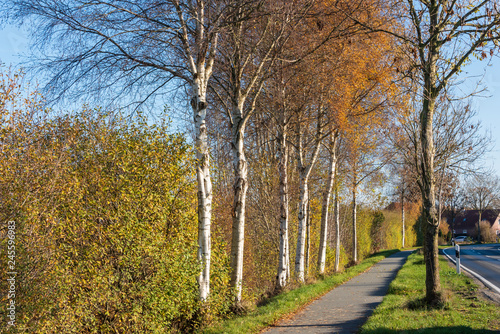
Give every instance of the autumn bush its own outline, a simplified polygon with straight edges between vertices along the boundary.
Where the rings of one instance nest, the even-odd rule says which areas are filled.
[[[385,219],[382,225],[382,249],[390,249],[402,247],[402,232],[401,209],[400,208],[390,208],[390,210],[384,210],[383,213]],[[418,237],[419,229],[418,224],[420,205],[419,203],[407,203],[405,206],[405,247],[409,247],[418,245]]]
[[[335,260],[336,254],[335,256],[336,249],[327,245],[326,254],[326,264],[325,271],[328,275],[335,272]],[[348,265],[350,256],[347,253],[342,245],[340,246],[339,265],[339,271],[343,271],[346,266]]]
[[[481,221],[480,224],[481,241],[484,242],[488,243],[492,243],[497,241],[497,237],[496,230],[492,228],[491,224],[487,221]]]
[[[14,332],[27,333],[147,333],[184,332],[196,327],[202,317],[210,319],[224,312],[228,306],[228,260],[221,240],[214,240],[212,294],[211,303],[202,309],[198,297],[197,275],[201,267],[197,259],[197,226],[193,155],[183,136],[169,133],[167,117],[151,126],[141,114],[124,119],[120,114],[85,107],[82,111],[65,115],[57,115],[42,108],[40,97],[34,93],[24,97],[18,85],[14,83],[8,96],[2,96],[2,159],[0,163],[0,183],[2,226],[2,264],[9,259],[5,258],[7,221],[16,221],[16,283],[17,325]],[[5,320],[6,296],[2,293],[2,316]],[[1,290],[5,292],[5,270],[2,274]],[[10,81],[4,76],[3,86],[7,87]]]

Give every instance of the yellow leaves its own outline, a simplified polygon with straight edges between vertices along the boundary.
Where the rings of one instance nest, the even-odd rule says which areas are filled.
[[[31,108],[29,117],[23,112],[21,100],[14,96],[4,98],[17,107],[9,110],[8,119],[2,116],[2,134],[4,159],[0,160],[0,171],[2,195],[2,213],[8,212],[23,222],[29,246],[17,259],[32,276],[20,293],[19,302],[34,301],[26,304],[32,308],[24,314],[27,322],[36,320],[36,329],[49,328],[53,331],[63,332],[62,323],[70,323],[74,331],[83,332],[111,325],[125,333],[132,328],[149,328],[152,318],[158,327],[168,328],[173,318],[154,318],[161,314],[178,314],[181,308],[187,312],[195,312],[197,303],[195,273],[198,269],[194,244],[196,238],[195,197],[192,154],[182,136],[168,135],[167,123],[150,128],[144,120],[136,120],[136,125],[114,119],[112,124],[108,113],[87,107],[80,113],[56,117],[42,109]],[[178,303],[171,305],[154,299],[163,296],[167,292],[179,297]],[[121,314],[117,317],[101,318],[96,314]],[[180,279],[177,285],[167,285],[171,278]],[[146,312],[146,317],[138,316],[138,312]]]

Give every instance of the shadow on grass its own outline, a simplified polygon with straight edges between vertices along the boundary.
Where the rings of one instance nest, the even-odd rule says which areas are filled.
[[[308,285],[313,285],[329,279],[334,276],[345,274],[350,269],[354,271],[356,264],[352,263],[345,267],[343,271],[335,273],[336,272],[325,274],[319,275],[312,281],[304,284],[292,283],[286,287],[287,288],[270,290],[263,294],[256,304],[257,307],[263,307],[273,302],[278,302],[282,299],[285,294],[289,293],[294,290],[298,289],[303,288]],[[406,255],[402,254],[400,249],[392,249],[390,250],[383,250],[373,254],[369,255],[364,261],[365,261],[371,258],[383,256],[385,258],[390,256],[397,257],[406,257]],[[340,282],[331,287],[332,289],[337,286],[345,282]],[[361,265],[363,261],[362,261],[356,265]],[[393,278],[391,276],[391,280],[395,277],[395,273]],[[380,262],[375,263],[380,265]],[[371,268],[374,264],[369,267]],[[347,281],[348,279],[344,280]]]
[[[372,334],[422,334],[420,333],[429,334],[477,334],[482,333],[487,334],[500,333],[500,331],[481,329],[474,329],[466,326],[434,327],[405,330],[396,330],[384,328],[380,328],[372,330],[366,330],[358,331],[360,324],[359,319],[338,324],[333,324],[325,323],[310,325],[306,324],[288,325],[284,325],[268,328],[272,334],[276,331],[286,333],[286,332],[297,333],[301,332],[306,333],[349,333]]]
[[[416,260],[418,261],[414,261],[413,264],[416,265],[425,265],[425,261],[423,260]]]
[[[432,302],[433,303],[428,303],[425,297],[414,299],[407,302],[406,307],[407,309],[415,311],[418,310],[449,310],[449,307],[447,303],[446,298],[441,295],[437,300]]]
[[[487,334],[500,333],[500,331],[496,330],[474,329],[464,326],[456,326],[452,327],[435,327],[418,329],[408,330],[395,330],[383,328],[372,330],[366,330],[361,332],[361,334],[416,334],[416,333],[421,334],[423,333],[428,334],[474,334],[478,334],[482,333]]]
[[[266,327],[279,322],[279,319],[283,318],[296,312],[302,307],[316,299],[324,295],[336,287],[348,281],[352,278],[366,271],[375,264],[391,255],[399,258],[403,255],[399,254],[395,254],[401,251],[396,249],[393,250],[387,250],[371,255],[357,266],[349,268],[341,272],[328,274],[310,281],[305,284],[291,284],[280,293],[276,295],[277,291],[270,291],[262,295],[255,308],[250,312],[243,316],[238,316],[234,314],[228,314],[227,318],[214,326],[201,328],[198,332],[209,333],[255,333],[259,332]]]

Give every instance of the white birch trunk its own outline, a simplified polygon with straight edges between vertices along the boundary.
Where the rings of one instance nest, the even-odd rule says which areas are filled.
[[[278,140],[279,169],[280,187],[279,191],[280,195],[280,232],[279,237],[280,239],[278,269],[277,280],[276,284],[278,289],[284,288],[288,282],[289,278],[289,257],[288,234],[289,217],[288,188],[288,180],[287,176],[288,164],[288,153],[286,145],[286,125],[282,123],[282,128]]]
[[[321,132],[318,122],[318,130],[314,150],[310,161],[308,165],[305,164],[304,159],[304,152],[302,140],[303,140],[300,128],[300,123],[299,121],[297,130],[298,136],[298,159],[299,181],[299,201],[298,224],[298,232],[295,265],[295,276],[298,282],[303,283],[305,280],[305,250],[306,228],[308,213],[308,205],[309,201],[308,192],[308,183],[310,175],[318,156],[321,142]]]
[[[402,248],[406,247],[405,246],[405,217],[404,200],[404,196],[402,195],[401,205],[402,205],[402,240]]]
[[[192,86],[193,94],[191,102],[194,115],[195,131],[195,147],[197,162],[196,171],[197,169],[198,197],[198,259],[202,264],[202,270],[198,278],[200,300],[206,301],[210,292],[210,269],[211,247],[211,220],[212,198],[212,186],[209,168],[209,154],[206,124],[205,120],[206,116],[206,90],[203,85],[196,81]]]
[[[232,271],[231,278],[231,285],[235,290],[236,303],[241,302],[243,269],[244,248],[245,212],[247,188],[248,190],[247,169],[248,165],[246,159],[244,151],[244,139],[245,123],[242,117],[241,108],[234,108],[232,118],[233,122],[232,127],[232,140],[233,166],[235,175],[234,188],[233,217],[231,256],[231,267]]]
[[[285,256],[286,260],[286,268],[288,280],[292,279],[291,278],[291,273],[290,256],[290,251],[289,240],[288,238],[285,240],[286,244],[286,249],[289,251],[287,251]]]
[[[209,150],[206,123],[207,104],[206,95],[208,81],[212,74],[218,41],[218,32],[214,31],[208,35],[205,30],[205,1],[199,1],[195,4],[190,3],[188,8],[182,7],[177,0],[172,3],[176,9],[177,17],[180,23],[178,34],[184,54],[186,63],[192,75],[191,80],[185,78],[191,85],[191,103],[195,128],[195,145],[198,192],[198,249],[197,256],[203,268],[197,278],[199,285],[199,299],[204,302],[209,298],[210,290],[211,229],[212,199],[212,185],[210,175]],[[192,18],[196,21],[194,34],[190,33],[187,22]],[[213,22],[213,26],[217,26],[218,22]]]
[[[356,185],[353,185],[353,205],[352,209],[353,229],[353,263],[357,263],[358,258],[357,249],[357,206],[356,189]]]
[[[299,202],[298,225],[298,233],[296,253],[295,266],[295,272],[296,278],[298,282],[305,282],[305,258],[304,253],[305,253],[306,225],[307,214],[308,194],[308,179],[306,175],[305,169],[302,169],[300,173],[300,189]]]
[[[336,236],[336,243],[335,262],[335,272],[339,272],[340,254],[340,219],[339,202],[338,191],[336,188],[335,195],[335,201],[334,212],[335,216]]]
[[[310,227],[311,223],[310,206],[310,202],[308,201],[307,209],[306,224],[306,246],[305,273],[305,277],[309,277],[309,272],[310,252]],[[308,193],[308,197],[309,199],[309,195]]]
[[[320,274],[324,274],[326,261],[326,250],[328,230],[329,207],[334,181],[334,177],[336,165],[335,140],[332,144],[333,148],[330,154],[328,177],[326,188],[323,194],[322,210],[321,217],[321,225],[320,240],[318,258],[318,271]]]

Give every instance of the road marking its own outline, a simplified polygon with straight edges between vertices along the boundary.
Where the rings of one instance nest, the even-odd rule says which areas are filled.
[[[460,263],[460,267],[467,271],[480,280],[484,284],[491,289],[500,294],[500,288],[499,288],[492,283],[490,282],[480,275],[466,267],[461,264]],[[444,250],[443,251],[443,252],[452,262],[456,264],[456,262],[451,256],[446,253],[446,250],[453,249],[452,247],[451,247]]]

